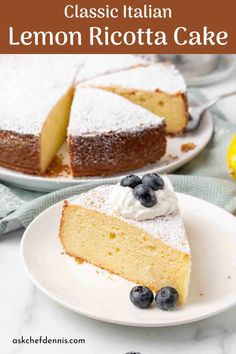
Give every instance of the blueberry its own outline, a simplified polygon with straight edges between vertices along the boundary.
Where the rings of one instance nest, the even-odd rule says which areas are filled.
[[[167,311],[175,307],[176,307],[177,303],[178,303],[179,295],[176,289],[172,287],[167,286],[160,289],[157,293],[155,297],[155,301],[157,304],[160,309]]]
[[[151,304],[152,303],[154,298],[153,293],[149,288],[142,286],[136,286],[130,290],[130,299],[132,303],[136,306],[140,308],[148,308]]]
[[[142,181],[140,177],[136,175],[132,174],[130,175],[125,177],[121,180],[120,185],[124,187],[129,187],[133,189],[134,188],[138,185],[142,183]]]
[[[162,177],[155,173],[151,173],[144,175],[142,179],[142,184],[150,186],[154,191],[161,190],[164,188],[164,179],[163,181]]]
[[[140,184],[133,189],[133,194],[136,199],[145,207],[150,208],[154,206],[157,202],[157,200],[154,192],[152,188],[146,185]]]

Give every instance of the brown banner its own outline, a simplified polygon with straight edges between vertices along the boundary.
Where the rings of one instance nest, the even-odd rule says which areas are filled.
[[[0,2],[0,53],[236,53],[235,0],[229,0],[224,2],[212,0],[171,0],[147,1],[137,0],[133,1],[109,0],[105,1],[99,0],[94,1],[82,0],[75,1],[71,0],[43,0],[39,1],[33,0],[10,0]]]

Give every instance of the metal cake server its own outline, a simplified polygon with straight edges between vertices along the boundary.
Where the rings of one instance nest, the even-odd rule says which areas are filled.
[[[204,115],[207,110],[208,109],[223,99],[231,96],[236,95],[236,91],[234,91],[220,95],[201,105],[196,107],[190,107],[189,110],[189,121],[185,131],[188,132],[195,130],[199,125],[204,116]]]

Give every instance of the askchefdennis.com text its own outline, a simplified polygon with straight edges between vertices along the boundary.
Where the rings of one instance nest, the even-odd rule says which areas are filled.
[[[85,344],[86,342],[87,341],[83,338],[67,338],[63,337],[59,338],[50,338],[47,336],[42,336],[34,337],[30,336],[28,337],[20,336],[22,337],[14,338],[12,339],[12,343],[15,344]]]

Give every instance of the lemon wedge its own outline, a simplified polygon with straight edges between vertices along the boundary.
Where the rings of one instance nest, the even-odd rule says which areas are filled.
[[[235,134],[232,139],[229,146],[227,155],[227,159],[229,172],[232,176],[232,177],[236,179],[236,134]]]

